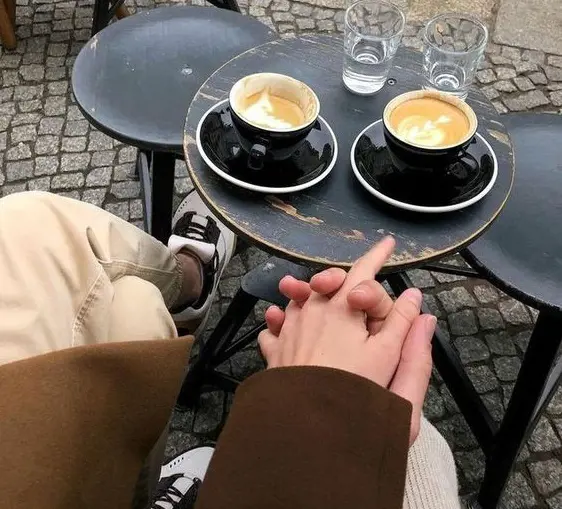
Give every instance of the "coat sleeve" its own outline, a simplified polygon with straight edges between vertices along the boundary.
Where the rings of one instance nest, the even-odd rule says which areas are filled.
[[[230,415],[219,441],[198,498],[196,509],[398,509],[402,508],[406,468],[411,410],[410,403],[366,379],[340,370],[316,367],[292,367],[266,370],[251,377],[238,388]]]

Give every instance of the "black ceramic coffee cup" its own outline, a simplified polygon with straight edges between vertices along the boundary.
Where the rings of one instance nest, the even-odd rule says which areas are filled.
[[[308,85],[289,76],[273,73],[259,73],[244,77],[233,86],[230,92],[229,99],[232,121],[242,149],[248,154],[248,167],[253,170],[262,170],[268,161],[281,161],[289,158],[302,144],[316,123],[320,108],[319,100],[314,92]],[[300,107],[304,117],[304,121],[298,125],[289,126],[277,125],[265,125],[263,119],[249,118],[245,111],[245,100],[255,94],[267,90],[268,94],[287,99]]]
[[[383,130],[385,139],[393,164],[400,170],[422,169],[426,171],[440,171],[447,167],[455,161],[464,156],[467,148],[474,139],[478,125],[477,117],[473,109],[462,100],[452,95],[434,90],[419,90],[405,93],[396,97],[387,104],[383,113]],[[392,125],[390,121],[392,113],[399,105],[411,100],[421,98],[434,98],[448,103],[458,108],[466,117],[468,121],[468,128],[465,135],[453,144],[444,146],[429,146],[418,144],[401,136]]]

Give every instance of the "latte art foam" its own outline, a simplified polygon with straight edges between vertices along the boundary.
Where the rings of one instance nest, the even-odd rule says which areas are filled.
[[[444,115],[440,116],[436,121],[432,121],[420,115],[416,115],[406,118],[399,123],[396,129],[398,136],[405,141],[430,147],[435,147],[444,144],[446,137],[446,131],[444,125],[450,123],[451,119]]]
[[[398,105],[392,112],[390,116],[390,123],[399,138],[404,141],[419,146],[433,148],[453,146],[465,139],[470,130],[470,124],[468,119],[461,109],[448,102],[430,97],[423,97],[406,101]]]
[[[244,117],[251,123],[266,128],[289,128],[296,127],[304,123],[305,119],[305,115],[299,106],[295,103],[287,99],[271,94],[268,89],[264,89],[263,91],[252,95],[245,100],[243,112]]]

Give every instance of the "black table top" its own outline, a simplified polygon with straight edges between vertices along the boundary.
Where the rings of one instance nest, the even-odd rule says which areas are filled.
[[[460,211],[444,214],[416,214],[389,207],[366,192],[353,175],[350,162],[350,150],[354,139],[364,127],[381,117],[384,106],[395,96],[406,91],[421,88],[421,54],[403,48],[399,50],[389,77],[396,81],[394,85],[387,85],[373,97],[355,96],[344,89],[341,78],[343,50],[341,37],[310,36],[270,42],[238,56],[215,72],[197,93],[189,109],[185,126],[184,147],[188,169],[196,189],[213,212],[239,235],[255,245],[280,257],[318,266],[331,265],[347,267],[385,234],[394,234],[398,247],[384,270],[395,271],[420,265],[458,251],[472,242],[489,227],[506,202],[513,181],[514,163],[510,138],[493,106],[480,92],[472,89],[467,100],[477,113],[480,133],[490,142],[497,156],[499,168],[497,181],[490,193],[479,203]],[[337,163],[329,177],[313,188],[291,195],[269,196],[242,190],[224,181],[205,166],[195,143],[196,128],[201,117],[214,103],[227,97],[231,85],[245,75],[262,71],[288,74],[309,84],[319,96],[322,116],[330,123],[338,138],[339,152]]]
[[[131,16],[109,26],[93,37],[80,52],[73,67],[72,86],[77,102],[85,117],[96,127],[113,138],[146,150],[167,151],[181,151],[185,115],[193,96],[208,77],[220,66],[245,50],[276,38],[275,34],[257,20],[231,11],[210,7],[175,6],[154,9]]]

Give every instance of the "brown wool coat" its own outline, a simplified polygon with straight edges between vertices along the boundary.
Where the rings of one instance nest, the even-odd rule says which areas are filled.
[[[179,389],[191,345],[189,337],[173,341],[127,342],[74,348],[0,366],[0,509],[129,509],[141,466],[165,426]],[[407,402],[363,378],[328,368],[297,367],[268,370],[253,376],[240,386],[199,497],[196,509],[338,509],[347,508],[398,509],[402,507],[411,408]]]

